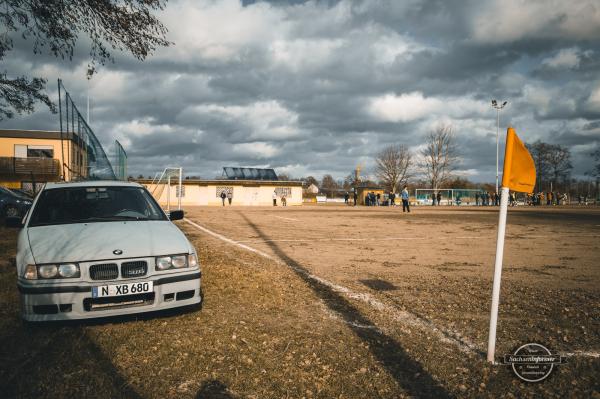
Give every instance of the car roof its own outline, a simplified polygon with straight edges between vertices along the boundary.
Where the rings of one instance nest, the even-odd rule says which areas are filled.
[[[45,190],[50,189],[64,188],[83,187],[105,187],[109,186],[130,187],[144,187],[138,183],[134,182],[119,181],[109,180],[94,180],[92,181],[63,182],[50,182],[46,183]]]

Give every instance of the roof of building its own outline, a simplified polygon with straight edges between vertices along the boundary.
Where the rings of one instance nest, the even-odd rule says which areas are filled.
[[[238,167],[223,167],[223,175],[227,177],[227,179],[232,180],[262,180],[277,181],[278,179],[274,169],[270,168],[266,169],[262,168]]]
[[[95,187],[118,186],[125,186],[142,187],[139,183],[135,182],[131,182],[110,180],[91,180],[89,181],[63,182],[52,182],[46,183],[46,189],[62,188],[77,187]]]
[[[0,137],[9,138],[18,138],[41,139],[68,139],[66,140],[73,139],[76,135],[71,132],[63,132],[61,138],[61,131],[30,130],[12,129],[0,129]]]
[[[287,187],[291,186],[298,187],[302,187],[302,181],[285,181],[279,180],[275,181],[271,180],[243,180],[221,179],[186,179],[181,180],[183,185],[197,185],[206,186],[210,185],[227,186],[231,185],[238,186],[272,186]],[[138,183],[146,185],[150,185],[156,182],[151,179],[133,179]]]

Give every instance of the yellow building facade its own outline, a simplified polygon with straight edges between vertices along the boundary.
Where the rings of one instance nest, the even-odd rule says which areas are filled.
[[[272,206],[274,192],[278,206],[282,206],[282,198],[285,197],[288,206],[302,205],[302,182],[290,181],[229,180],[194,180],[182,180],[182,193],[181,202],[182,206],[222,206],[221,192],[225,192],[227,197],[231,192],[231,206]],[[167,185],[156,186],[151,180],[137,180],[137,182],[147,187],[161,205],[165,206],[169,201],[172,209],[176,208],[179,200],[178,184],[174,180],[169,190]],[[229,202],[226,197],[225,204],[229,207]]]
[[[88,172],[88,152],[85,143],[76,135],[72,133],[63,133],[56,131],[24,130],[0,129],[0,185],[12,188],[29,189],[32,184],[42,183],[50,181],[68,181],[86,177]]]

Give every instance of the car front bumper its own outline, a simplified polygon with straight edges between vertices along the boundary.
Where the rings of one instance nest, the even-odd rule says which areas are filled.
[[[44,321],[86,319],[126,315],[156,311],[197,304],[201,303],[201,274],[199,270],[193,271],[128,279],[126,283],[131,283],[153,281],[153,292],[144,294],[113,297],[102,302],[109,302],[109,306],[96,307],[100,300],[92,298],[92,287],[121,283],[125,281],[101,281],[72,283],[74,282],[62,282],[58,284],[39,284],[21,280],[17,281],[21,297],[21,310],[22,318],[28,321]]]

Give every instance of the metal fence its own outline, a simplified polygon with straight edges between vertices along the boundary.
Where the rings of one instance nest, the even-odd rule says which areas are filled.
[[[127,180],[127,155],[124,149],[119,141],[115,140],[114,147],[114,155],[113,168],[115,175],[118,180],[123,180],[123,181]]]
[[[61,153],[61,161],[63,172],[63,176],[71,175],[71,180],[116,180],[117,177],[105,152],[100,142],[75,105],[69,93],[65,88],[61,80],[58,80],[59,102],[59,109],[61,140],[71,140],[75,145],[71,146],[71,150],[65,151],[64,144]]]

